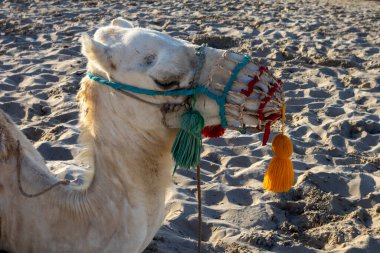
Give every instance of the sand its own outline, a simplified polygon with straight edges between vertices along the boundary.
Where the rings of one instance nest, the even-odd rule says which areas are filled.
[[[238,52],[250,53],[258,61],[269,66],[277,76],[284,80],[288,109],[286,129],[294,144],[294,162],[296,181],[294,188],[287,193],[277,194],[262,191],[261,182],[271,156],[270,145],[261,146],[262,133],[246,134],[230,131],[222,138],[205,140],[202,156],[203,228],[204,252],[380,252],[380,119],[380,1],[215,1],[200,3],[196,1],[142,1],[130,2],[109,0],[104,2],[55,0],[49,1],[0,1],[0,108],[9,114],[44,157],[50,165],[70,163],[81,148],[77,143],[78,131],[77,125],[78,107],[75,98],[79,83],[85,72],[85,58],[80,54],[80,32],[93,33],[97,28],[109,23],[113,18],[124,17],[141,26],[165,32],[173,36],[199,44],[206,42],[216,48],[231,48]],[[196,184],[194,171],[179,170],[173,178],[173,196],[168,202],[166,219],[152,243],[144,252],[180,253],[196,252],[197,222]]]

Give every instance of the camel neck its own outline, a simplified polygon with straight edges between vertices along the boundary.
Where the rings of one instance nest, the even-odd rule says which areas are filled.
[[[162,129],[150,126],[149,116],[159,112],[156,107],[141,108],[142,105],[136,105],[136,101],[131,100],[119,93],[112,90],[112,88],[97,84],[93,80],[86,79],[82,85],[82,90],[78,96],[81,101],[81,140],[88,150],[94,172],[94,177],[87,192],[110,190],[108,194],[123,195],[130,200],[139,201],[143,198],[148,202],[164,201],[166,190],[170,183],[172,163],[170,153],[171,140],[174,138],[174,134],[169,134]],[[141,116],[146,113],[146,118]]]

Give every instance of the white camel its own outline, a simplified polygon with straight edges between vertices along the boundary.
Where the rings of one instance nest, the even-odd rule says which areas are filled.
[[[164,216],[165,197],[171,184],[172,162],[170,151],[177,129],[180,115],[185,107],[187,97],[154,97],[126,93],[98,83],[86,76],[81,83],[81,89],[78,95],[81,113],[80,118],[81,141],[87,149],[81,159],[91,167],[83,185],[70,184],[57,186],[37,197],[29,198],[21,194],[20,187],[27,193],[36,193],[58,182],[57,176],[47,168],[41,156],[6,114],[0,113],[0,248],[11,252],[22,253],[44,252],[69,253],[99,252],[128,253],[142,252],[150,242],[162,223]],[[87,58],[89,71],[106,79],[154,90],[170,90],[191,87],[197,66],[196,46],[155,31],[134,27],[127,20],[115,19],[111,25],[98,29],[93,39],[85,34],[82,39],[82,51]],[[238,92],[252,79],[247,73],[258,70],[258,66],[250,62],[245,73],[241,73],[228,96],[227,119],[231,125],[241,123],[253,126],[259,125],[260,121],[253,115],[241,113],[241,105],[244,101],[245,110],[258,110],[259,104],[256,100],[269,90],[264,81],[257,84],[257,92],[247,97]],[[226,84],[230,75],[229,71],[242,59],[240,55],[206,47],[204,65],[200,72],[199,82],[207,84],[218,92],[220,84]],[[206,125],[219,124],[219,108],[215,101],[205,96],[199,96],[197,107],[205,119]],[[264,111],[266,115],[279,110],[278,102],[270,101]],[[276,96],[282,98],[281,89]]]

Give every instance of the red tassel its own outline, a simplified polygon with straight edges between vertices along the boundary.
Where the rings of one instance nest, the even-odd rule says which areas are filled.
[[[266,145],[269,138],[270,133],[270,129],[271,123],[270,121],[266,123],[263,137],[263,141],[262,145],[264,146]]]
[[[225,128],[221,128],[223,127],[219,124],[219,125],[208,126],[204,127],[204,129],[202,131],[203,136],[207,138],[217,138],[223,136],[225,132]]]

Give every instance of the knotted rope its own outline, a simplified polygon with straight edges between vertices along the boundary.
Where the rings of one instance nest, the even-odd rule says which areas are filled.
[[[39,192],[31,194],[26,192],[23,188],[21,182],[21,167],[22,169],[21,162],[21,149],[20,142],[21,141],[17,140],[16,159],[16,165],[17,181],[19,190],[24,197],[31,198],[37,197],[43,194],[60,185],[67,185],[71,182],[68,180],[60,180],[44,189]]]

